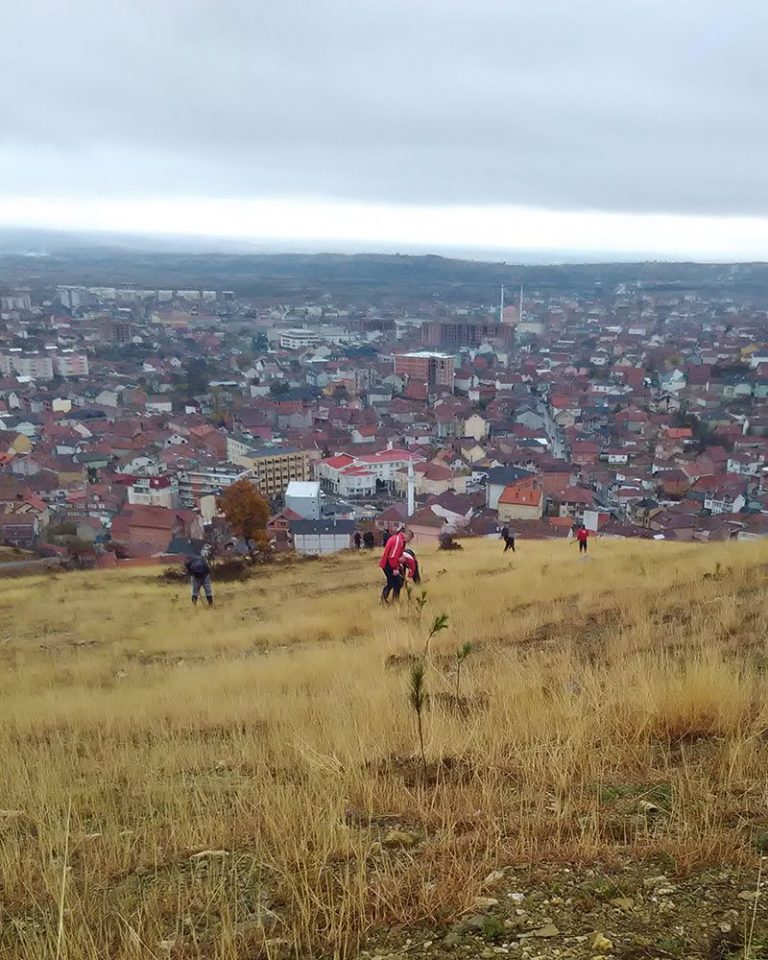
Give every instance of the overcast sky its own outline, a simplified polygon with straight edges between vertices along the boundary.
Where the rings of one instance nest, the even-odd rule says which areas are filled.
[[[334,245],[540,249],[768,259],[768,126],[766,119],[768,5],[762,0],[297,0],[42,0],[7,3],[3,12],[3,81],[0,85],[0,224],[243,236]]]

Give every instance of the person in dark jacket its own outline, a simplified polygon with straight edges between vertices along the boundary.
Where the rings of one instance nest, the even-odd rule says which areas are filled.
[[[356,531],[353,538],[355,547],[355,549],[359,551],[361,549],[362,541],[362,537],[360,532]]]
[[[515,534],[506,526],[504,526],[501,531],[501,537],[505,544],[504,553],[511,549],[515,553]]]
[[[185,568],[190,577],[191,587],[191,597],[193,605],[197,605],[201,590],[204,592],[208,606],[213,606],[213,597],[211,579],[211,568],[205,556],[200,554],[187,559]]]

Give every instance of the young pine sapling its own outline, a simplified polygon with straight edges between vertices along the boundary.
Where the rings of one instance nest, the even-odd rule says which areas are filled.
[[[426,697],[424,684],[425,670],[423,662],[419,661],[412,666],[409,697],[411,705],[415,712],[422,764],[422,770],[425,784],[427,780],[427,768],[423,729],[423,710],[425,705]]]
[[[448,627],[448,615],[443,613],[435,617],[426,641],[424,651],[424,656],[427,656],[431,640],[435,635]]]
[[[460,681],[462,664],[473,650],[473,646],[471,642],[465,642],[456,652],[456,673],[455,702],[457,709],[460,702]]]

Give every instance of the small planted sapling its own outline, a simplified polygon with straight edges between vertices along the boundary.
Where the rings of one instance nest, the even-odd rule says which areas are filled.
[[[472,651],[473,647],[472,642],[466,642],[456,650],[456,672],[455,701],[457,708],[460,703],[460,687],[461,671],[463,663]]]
[[[409,605],[415,607],[416,611],[417,617],[420,620],[427,602],[427,592],[424,588],[416,595],[411,583],[406,582],[405,587]]]
[[[448,615],[444,613],[435,617],[433,623],[426,640],[424,651],[424,657],[428,654],[430,642],[435,635],[448,627]]]
[[[426,700],[426,695],[424,682],[425,670],[423,662],[419,661],[411,669],[409,700],[416,715],[416,719],[424,782],[427,780],[427,768],[423,729],[423,712]]]

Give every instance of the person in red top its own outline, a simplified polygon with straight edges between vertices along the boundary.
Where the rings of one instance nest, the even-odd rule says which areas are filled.
[[[400,568],[400,572],[404,585],[410,579],[413,583],[418,584],[421,582],[420,570],[418,561],[412,548],[406,547],[402,555]]]
[[[587,528],[583,526],[578,528],[576,535],[576,539],[579,545],[579,553],[588,553],[588,544],[589,532]]]
[[[401,530],[388,538],[379,564],[386,577],[386,583],[382,591],[381,601],[388,604],[391,593],[397,601],[403,584],[403,579],[400,570],[403,555],[406,545],[414,537],[411,530]]]

